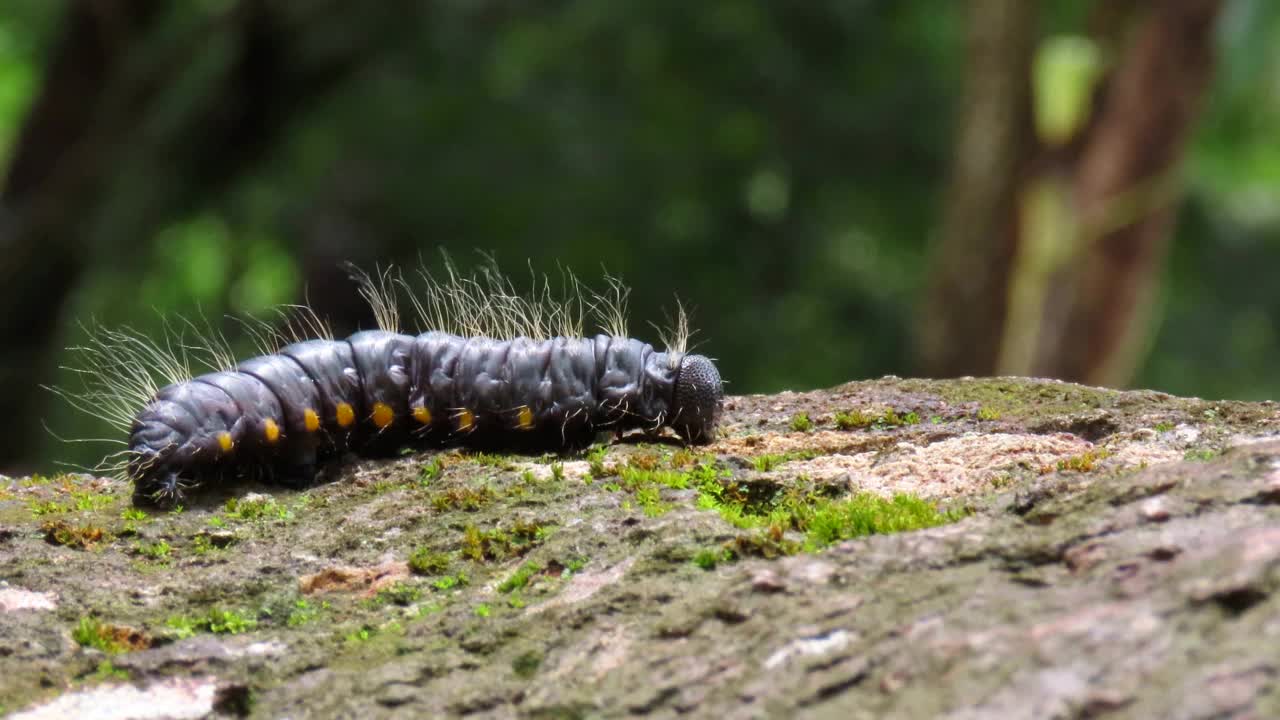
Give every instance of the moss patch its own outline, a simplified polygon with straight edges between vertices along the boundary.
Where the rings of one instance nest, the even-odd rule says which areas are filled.
[[[968,514],[962,511],[940,511],[935,505],[908,494],[899,494],[888,500],[872,493],[859,493],[849,498],[840,500],[821,500],[792,514],[792,522],[796,529],[806,533],[806,550],[818,550],[836,542],[868,535],[912,531],[941,525],[958,520]]]
[[[901,414],[891,408],[879,413],[867,413],[861,410],[856,410],[836,412],[834,416],[835,426],[840,430],[869,429],[883,429],[907,425],[916,425],[920,423],[920,418],[917,412],[911,411]]]
[[[793,415],[790,420],[789,425],[790,429],[797,432],[809,432],[815,427],[814,423],[807,412],[800,412]]]
[[[846,497],[831,497],[828,489],[800,478],[799,484],[791,487],[746,485],[731,479],[728,473],[709,466],[701,466],[695,480],[699,495],[699,508],[715,511],[734,527],[757,532],[740,536],[725,547],[733,554],[772,557],[804,551],[818,551],[835,542],[871,534],[911,531],[949,523],[966,516],[964,510],[942,511],[935,505],[910,494],[899,494],[887,499],[873,493],[860,493]],[[702,556],[701,567],[714,566],[711,556]],[[804,535],[803,543],[791,535]]]
[[[427,576],[440,575],[448,569],[450,563],[449,556],[445,553],[433,551],[426,547],[420,547],[413,552],[408,561],[409,568],[415,574]]]
[[[493,502],[497,497],[494,491],[487,484],[477,487],[451,487],[438,492],[432,495],[429,501],[430,506],[437,512],[447,512],[453,510],[460,510],[468,512],[476,512]]]
[[[292,520],[294,516],[292,511],[274,497],[258,496],[250,496],[242,498],[233,497],[227,500],[223,509],[223,513],[226,518],[239,521],[279,520],[284,521]]]
[[[497,590],[501,593],[510,593],[516,590],[522,589],[528,585],[531,578],[544,570],[541,564],[533,562],[525,562],[513,573],[497,586]]]
[[[41,530],[44,534],[46,541],[52,544],[77,549],[91,549],[111,540],[111,535],[100,527],[89,525],[73,525],[62,520],[49,520],[42,523]]]
[[[538,545],[542,543],[549,531],[548,527],[537,523],[518,521],[505,530],[501,529],[482,530],[473,525],[469,525],[464,529],[460,552],[464,557],[480,563],[522,556]]]
[[[151,638],[143,632],[130,627],[106,624],[92,617],[82,617],[72,632],[72,638],[80,646],[99,650],[108,654],[115,654],[145,649],[151,646],[152,642]]]
[[[195,615],[177,615],[167,618],[165,625],[176,639],[189,637],[199,632],[206,632],[216,634],[237,634],[251,631],[257,627],[258,621],[255,614],[231,609],[213,608],[204,613]]]

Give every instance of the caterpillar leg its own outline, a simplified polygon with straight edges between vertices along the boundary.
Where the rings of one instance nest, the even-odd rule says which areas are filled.
[[[183,499],[184,490],[195,483],[181,479],[177,471],[164,473],[148,480],[147,482],[135,484],[132,500],[136,506],[152,506],[164,509],[169,509],[181,503]]]
[[[317,463],[310,463],[279,465],[271,475],[272,482],[283,487],[294,489],[304,489],[315,485],[318,474]]]

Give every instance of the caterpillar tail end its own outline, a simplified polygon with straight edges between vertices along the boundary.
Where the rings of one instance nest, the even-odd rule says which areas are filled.
[[[685,355],[681,360],[675,383],[673,417],[670,426],[687,442],[693,444],[705,444],[713,441],[718,423],[723,410],[723,384],[718,370],[709,358],[699,355]]]

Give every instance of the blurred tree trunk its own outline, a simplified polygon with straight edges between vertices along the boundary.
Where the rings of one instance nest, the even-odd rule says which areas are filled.
[[[74,241],[75,229],[83,223],[86,199],[112,149],[97,138],[104,134],[104,111],[126,63],[128,50],[148,34],[162,4],[153,0],[100,0],[69,3],[61,38],[54,48],[46,67],[42,89],[34,101],[16,141],[0,199],[0,306],[15,310],[0,316],[0,393],[10,410],[0,420],[0,466],[23,456],[40,427],[33,409],[39,406],[38,382],[48,377],[54,352],[51,344],[64,301],[78,282],[87,256]],[[119,97],[125,115],[141,97]]]
[[[1034,148],[1029,71],[1034,50],[1034,4],[1025,0],[973,0],[969,1],[966,86],[940,243],[934,250],[933,288],[920,326],[919,343],[928,373],[935,375],[989,375],[998,357],[1006,297],[1005,291],[1016,238],[1002,230],[1013,224],[1021,170]]]
[[[971,0],[967,84],[948,203],[937,248],[932,287],[923,307],[919,337],[924,370],[935,376],[1002,374],[1038,375],[1104,385],[1123,385],[1130,379],[1148,334],[1150,308],[1175,215],[1179,164],[1213,70],[1212,35],[1222,0],[1096,2],[1090,41],[1103,62],[1102,73],[1082,97],[1080,116],[1060,134],[1045,124],[1044,113],[1033,112],[1034,4],[1009,0]]]
[[[258,163],[306,106],[371,55],[402,17],[374,6],[360,12],[341,2],[294,3],[268,0],[242,0],[215,11],[189,4],[144,0],[86,0],[68,3],[60,38],[51,50],[42,85],[18,136],[0,199],[0,307],[15,309],[0,318],[0,394],[9,410],[0,419],[0,468],[8,469],[30,455],[45,395],[37,386],[53,375],[59,315],[88,263],[111,261],[127,264],[145,257],[157,229],[195,208],[215,204],[222,188]]]

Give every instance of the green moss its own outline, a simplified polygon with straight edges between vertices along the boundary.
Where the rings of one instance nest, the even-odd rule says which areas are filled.
[[[27,504],[29,511],[34,518],[38,518],[48,515],[65,513],[70,511],[70,507],[51,500],[29,500]]]
[[[95,511],[109,506],[115,503],[119,498],[111,495],[107,495],[99,493],[86,491],[76,491],[71,494],[71,498],[75,509],[81,511]]]
[[[210,537],[206,534],[201,533],[192,537],[192,549],[195,554],[200,555],[204,555],[220,548],[214,545]]]
[[[170,556],[172,548],[167,541],[161,540],[154,543],[135,543],[133,547],[134,552],[152,561],[162,561],[167,560]]]
[[[507,530],[495,529],[482,531],[473,525],[468,525],[464,530],[461,551],[462,556],[477,562],[483,562],[506,559],[523,555],[544,541],[550,531],[549,527],[536,523],[517,521]]]
[[[1168,432],[1173,430],[1175,426],[1172,422],[1166,422],[1162,422],[1155,424],[1154,429],[1158,432]]]
[[[734,527],[755,532],[738,536],[725,547],[731,557],[750,556],[775,557],[805,550],[816,551],[835,541],[872,533],[897,532],[930,527],[959,519],[964,514],[939,512],[933,505],[910,495],[898,495],[889,501],[868,492],[848,497],[832,497],[827,489],[812,486],[804,475],[796,479],[798,485],[785,489],[770,485],[743,485],[733,480],[730,474],[711,465],[702,465],[690,475],[699,493],[698,508],[714,511]],[[714,559],[713,555],[701,554],[694,559],[700,565]],[[789,536],[792,532],[805,534],[804,544]]]
[[[542,660],[541,655],[533,651],[528,651],[518,656],[512,660],[511,666],[514,673],[519,677],[523,679],[528,679],[535,675],[541,664]]]
[[[815,503],[808,516],[796,517],[798,528],[806,533],[806,550],[818,550],[835,542],[872,534],[884,534],[909,531],[942,525],[965,517],[963,512],[942,512],[933,504],[909,494],[896,494],[889,501],[873,493],[860,493],[848,499]]]
[[[657,517],[662,515],[670,510],[670,505],[662,502],[660,490],[656,487],[652,486],[638,487],[634,492],[634,497],[637,503],[641,508],[645,515],[652,517]]]
[[[1090,472],[1095,469],[1096,463],[1113,455],[1109,450],[1103,449],[1097,449],[1088,451],[1084,453],[1061,460],[1057,464],[1057,469],[1060,471]]]
[[[848,412],[835,412],[834,419],[837,429],[842,430],[847,430],[867,428],[871,426],[874,421],[873,417],[859,410],[853,410]]]
[[[82,617],[72,632],[72,639],[82,647],[93,648],[108,654],[116,654],[126,652],[132,648],[124,641],[113,626],[106,625],[94,618],[88,617]]]
[[[585,455],[589,466],[589,477],[597,479],[609,477],[616,474],[617,470],[612,466],[605,466],[604,459],[609,449],[605,446],[600,446],[590,451]]]
[[[713,570],[722,562],[727,562],[733,560],[733,554],[728,548],[723,548],[713,549],[705,548],[698,551],[692,559],[693,564],[704,570]]]
[[[128,681],[130,676],[128,671],[117,667],[109,660],[101,660],[96,667],[94,671],[85,677],[86,682],[100,681],[104,682],[111,681]]]
[[[189,637],[199,632],[207,632],[215,634],[237,634],[251,631],[257,627],[257,619],[244,612],[219,608],[213,608],[203,615],[181,615],[169,617],[165,623],[176,639]]]
[[[131,507],[124,510],[121,514],[121,518],[124,522],[122,532],[129,534],[136,534],[138,525],[150,520],[150,516],[144,511],[140,509]]]
[[[482,452],[477,452],[466,456],[473,462],[480,465],[491,467],[505,471],[517,469],[511,457],[497,454]]]
[[[454,510],[460,510],[468,512],[476,512],[496,499],[496,494],[487,484],[479,487],[453,487],[445,489],[432,495],[429,501],[432,508],[438,512],[446,512]]]
[[[437,602],[431,602],[427,603],[423,603],[418,606],[415,616],[417,618],[421,618],[441,612],[444,608],[444,606]]]
[[[768,453],[756,456],[751,459],[753,467],[760,472],[768,472],[785,463],[797,460],[807,460],[816,457],[820,453],[810,450],[782,453]],[[713,464],[713,460],[708,460],[704,465]]]
[[[489,618],[492,612],[490,605],[481,602],[474,607],[473,612],[477,617],[484,618]]]
[[[222,511],[226,518],[241,521],[279,520],[284,521],[292,520],[294,516],[292,511],[272,497],[233,498],[227,500]]]
[[[920,423],[920,417],[916,412],[912,411],[900,416],[894,409],[890,408],[877,415],[869,414],[857,409],[847,412],[837,412],[834,417],[836,427],[841,430],[865,429],[869,428],[884,429],[906,425],[915,425]]]
[[[684,489],[690,487],[690,473],[652,469],[641,469],[628,466],[619,472],[620,487],[630,490],[657,485],[675,489]]]
[[[330,609],[330,604],[326,601],[322,602],[319,606],[314,605],[305,599],[298,599],[286,619],[286,625],[289,627],[298,627],[317,620],[322,614]]]
[[[752,463],[756,470],[762,472],[769,472],[788,459],[782,454],[764,454],[752,458]]]
[[[1016,478],[1010,473],[1005,472],[994,476],[990,480],[991,487],[998,490],[1007,488],[1011,486],[1016,482]]]
[[[557,461],[550,464],[551,479],[555,482],[560,483],[565,481],[564,468],[563,463]]]
[[[994,421],[1000,419],[1002,415],[1000,411],[992,407],[984,406],[979,408],[976,414],[977,419],[981,421]]]
[[[538,563],[530,561],[524,563],[513,573],[497,586],[497,590],[501,593],[506,594],[525,588],[528,584],[531,578],[543,571],[544,567]]]
[[[435,552],[427,547],[418,547],[410,556],[408,562],[410,570],[416,574],[426,576],[439,575],[445,572],[450,563],[447,553]]]
[[[444,576],[432,582],[432,586],[437,590],[442,591],[448,591],[469,584],[469,579],[465,573],[457,573],[459,574]]]
[[[790,427],[793,431],[802,432],[809,432],[814,428],[814,424],[807,412],[800,412],[792,416],[790,420]]]
[[[661,500],[661,488],[682,489],[690,488],[692,481],[692,473],[660,469],[647,469],[629,464],[618,471],[619,482],[606,485],[605,489],[612,491],[629,491],[645,514],[651,516],[659,516],[670,510],[670,506]]]
[[[367,602],[370,606],[374,607],[388,605],[409,606],[421,599],[422,594],[420,588],[407,583],[399,582],[381,590]]]
[[[419,471],[417,481],[420,486],[425,487],[441,476],[445,466],[441,456],[435,456],[430,462],[423,465]]]
[[[1184,454],[1184,459],[1190,461],[1208,461],[1220,455],[1222,451],[1210,448],[1204,448],[1200,449],[1195,449],[1187,450]]]

